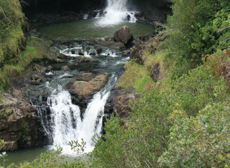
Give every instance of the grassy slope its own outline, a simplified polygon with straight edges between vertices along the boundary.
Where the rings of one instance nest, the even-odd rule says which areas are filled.
[[[49,57],[48,59],[55,59],[58,55],[51,47],[52,43],[51,41],[40,38],[35,34],[29,35],[28,32],[29,30],[28,23],[26,23],[26,19],[23,13],[22,14],[21,6],[18,0],[0,0],[0,60],[0,93],[2,94],[8,85],[9,81],[8,77],[11,75],[19,74],[19,75],[23,73],[30,63],[35,59],[41,59]]]

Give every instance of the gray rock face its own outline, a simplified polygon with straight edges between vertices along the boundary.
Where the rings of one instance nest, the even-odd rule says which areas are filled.
[[[1,102],[0,103],[0,115],[1,113],[0,122],[0,139],[4,140],[7,144],[1,148],[0,147],[0,151],[15,151],[19,149],[35,147],[47,145],[45,143],[46,136],[37,117],[35,115],[36,111],[37,110],[30,105],[30,104],[23,100],[23,96],[21,92],[18,90],[14,90],[12,94],[13,95],[6,93],[4,94]]]
[[[136,99],[137,99],[141,97],[141,94],[139,93],[131,93],[129,94],[128,94],[117,96],[113,99],[113,106],[114,112],[116,111],[119,116],[119,117],[123,118],[127,118],[129,116],[132,111],[129,105],[130,105],[130,100],[133,100],[135,103]]]
[[[150,75],[153,80],[153,81],[157,82],[158,79],[160,74],[160,64],[158,63],[156,63],[153,67],[151,71],[151,74]]]
[[[171,9],[168,7],[171,3],[172,4],[171,0],[141,0],[143,1],[137,0],[132,0],[132,4],[135,8],[136,10],[141,11],[140,13],[136,15],[138,22],[152,24],[152,25],[156,25],[158,21],[165,23],[167,18],[166,17],[168,13]]]
[[[116,42],[120,42],[122,43],[127,47],[128,47],[132,46],[133,36],[130,30],[127,26],[125,26],[123,27],[117,31],[115,32],[113,37]]]
[[[130,59],[135,59],[137,63],[138,61],[139,64],[143,64],[144,63],[144,59],[142,58],[143,56],[142,57],[142,52],[144,49],[145,48],[144,45],[140,44],[139,44],[135,46],[136,47],[132,49],[130,55]]]

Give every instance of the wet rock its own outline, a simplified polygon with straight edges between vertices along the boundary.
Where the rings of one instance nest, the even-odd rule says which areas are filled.
[[[61,70],[66,71],[70,70],[71,69],[67,66],[63,66],[61,69]]]
[[[81,81],[87,81],[87,82],[91,80],[95,77],[97,76],[97,74],[91,73],[81,73],[83,74],[78,74],[75,76],[76,80]]]
[[[6,143],[6,145],[1,148],[0,151],[14,151],[19,149],[35,147],[42,146],[46,145],[45,141],[46,137],[42,127],[39,120],[35,115],[36,111],[36,109],[23,99],[23,97],[22,93],[18,90],[12,90],[14,91],[10,94],[8,93],[4,93],[2,100],[0,104],[0,111],[1,115],[0,122],[0,139],[3,139]]]
[[[1,149],[0,147],[0,151],[17,151],[18,149],[18,145],[17,141],[8,141],[4,143],[6,143]]]
[[[130,47],[132,46],[133,36],[131,33],[130,29],[126,26],[123,27],[117,31],[115,32],[113,37],[116,42],[120,42],[124,44],[126,47]]]
[[[116,42],[112,39],[114,38],[96,38],[98,39],[91,40],[91,42],[104,46],[114,49],[121,50],[126,48],[126,46],[121,42]]]
[[[103,52],[103,49],[100,47],[96,49],[97,53],[100,54]]]
[[[86,97],[91,95],[94,92],[98,90],[106,84],[110,75],[111,74],[106,73],[100,74],[96,74],[87,73],[79,75],[78,74],[77,81],[74,82],[70,90],[71,94],[73,92],[82,98],[86,98]],[[80,79],[82,80],[79,80]]]
[[[124,50],[122,53],[123,56],[129,56],[130,54],[130,50]]]
[[[64,62],[64,61],[60,59],[56,59],[56,62],[60,63]]]
[[[76,93],[81,96],[84,97],[88,96],[90,94],[89,90],[84,89],[84,87],[85,89],[88,82],[82,81],[78,81],[74,82],[74,83],[72,87],[74,88],[75,93]],[[88,87],[86,88],[88,89]]]
[[[46,72],[50,71],[54,68],[51,66],[49,66],[46,68]]]
[[[66,84],[66,88],[69,89],[71,89],[74,83],[75,82],[70,82]]]
[[[47,68],[39,65],[37,64],[35,64],[33,68],[31,68],[33,69],[29,71],[28,74],[27,74],[30,80],[30,84],[38,84],[42,81],[45,76],[46,71],[47,73]]]
[[[158,79],[160,74],[160,64],[158,63],[156,63],[153,67],[151,71],[151,74],[150,75],[153,80],[153,81],[157,82]]]
[[[35,69],[36,73],[43,74],[45,74],[47,68],[37,64],[35,64]]]
[[[99,62],[99,60],[93,58],[79,57],[77,60],[77,62]]]

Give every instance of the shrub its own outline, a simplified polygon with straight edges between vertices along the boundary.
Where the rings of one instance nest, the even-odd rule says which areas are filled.
[[[230,121],[229,102],[222,102],[224,103],[211,104],[202,109],[196,117],[190,117],[179,109],[174,111],[171,116],[174,124],[170,130],[170,136],[168,149],[164,153],[158,160],[161,166],[176,167],[230,167]]]
[[[121,120],[117,118],[113,118],[107,122],[105,126],[106,134],[104,137],[107,141],[99,140],[97,143],[92,155],[95,160],[92,164],[96,167],[108,167],[112,165],[114,167],[159,167],[158,158],[168,149],[168,145],[172,142],[169,138],[171,127],[175,124],[169,117],[172,112],[179,109],[181,111],[189,118],[197,115],[199,111],[203,109],[210,104],[228,101],[229,97],[228,93],[226,93],[227,88],[223,77],[215,78],[212,74],[213,70],[208,66],[202,65],[186,74],[176,80],[167,79],[161,89],[149,91],[143,94],[142,98],[137,101],[132,107],[133,113],[128,119]],[[119,124],[124,123],[122,126]]]

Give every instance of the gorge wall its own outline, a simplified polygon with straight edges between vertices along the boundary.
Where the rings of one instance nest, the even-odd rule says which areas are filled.
[[[56,19],[61,16],[70,17],[74,20],[83,19],[84,14],[88,14],[90,18],[95,17],[98,12],[94,10],[106,9],[105,8],[107,4],[107,0],[25,0],[21,2],[22,6],[25,13],[30,22],[36,22],[40,19],[41,20],[42,15],[50,14],[55,15]],[[128,5],[129,10],[141,12],[138,16],[140,20],[145,20],[145,24],[150,22],[155,21],[166,22],[166,14],[170,10],[168,6],[172,3],[171,0],[141,0],[143,1],[135,0],[128,0]],[[69,21],[67,18],[64,22],[65,21]],[[44,23],[44,18],[43,21]]]

